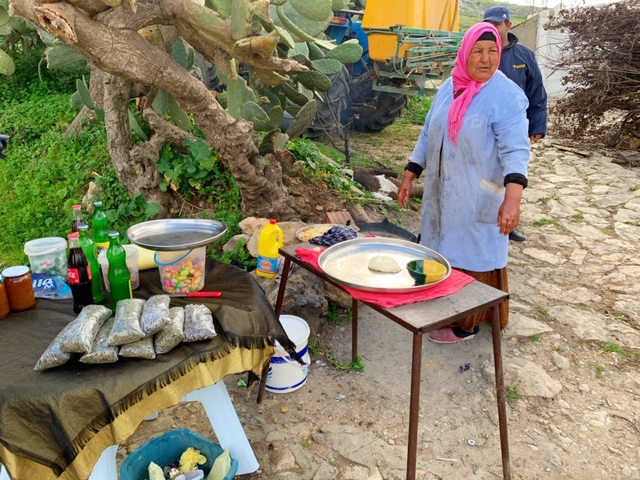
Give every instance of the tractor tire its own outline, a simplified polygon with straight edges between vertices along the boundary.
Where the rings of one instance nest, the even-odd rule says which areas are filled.
[[[349,84],[350,76],[347,68],[343,66],[340,72],[330,77],[332,85],[329,91],[321,93],[324,102],[318,102],[318,107],[315,120],[311,127],[308,128],[305,133],[308,138],[315,139],[319,138],[331,132],[345,124],[348,119],[349,100],[350,88]]]
[[[402,113],[408,102],[408,96],[403,94],[378,91],[373,89],[373,80],[369,79],[358,83],[357,79],[351,86],[351,112],[353,116],[351,124],[351,129],[355,131],[367,133],[370,132],[379,132],[393,123]]]

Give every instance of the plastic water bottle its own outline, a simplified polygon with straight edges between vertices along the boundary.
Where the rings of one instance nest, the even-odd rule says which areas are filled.
[[[108,235],[110,240],[109,247],[106,254],[109,266],[108,277],[111,292],[112,310],[115,311],[118,301],[132,298],[132,292],[130,272],[126,263],[126,251],[120,243],[119,234],[117,231],[110,231]]]
[[[68,259],[68,282],[72,292],[73,298],[73,310],[76,315],[80,313],[84,306],[94,304],[92,289],[92,273],[87,259],[81,247],[78,232],[74,232],[68,235],[70,249]]]
[[[258,241],[257,274],[259,276],[272,279],[276,277],[280,255],[278,251],[283,245],[284,236],[282,231],[276,223],[276,219],[270,219],[270,223],[263,227],[259,234]]]
[[[92,218],[93,234],[93,238],[96,248],[96,257],[103,251],[106,251],[109,245],[109,235],[108,220],[103,208],[103,202],[99,200],[94,202],[94,213]]]
[[[78,227],[81,247],[87,259],[91,271],[92,281],[92,293],[95,303],[99,303],[104,300],[104,296],[101,283],[100,265],[97,259],[95,245],[88,233],[88,225],[84,224]]]

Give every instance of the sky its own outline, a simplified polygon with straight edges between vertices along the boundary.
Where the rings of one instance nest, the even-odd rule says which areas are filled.
[[[615,3],[620,0],[549,0],[509,0],[509,3],[520,5],[525,5],[538,7],[549,8],[554,7],[562,3],[562,7],[570,7],[586,5],[588,6]]]

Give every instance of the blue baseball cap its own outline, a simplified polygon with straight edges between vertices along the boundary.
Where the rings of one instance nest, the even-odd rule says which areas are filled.
[[[502,6],[495,6],[486,10],[484,14],[484,21],[489,21],[498,23],[505,22],[510,22],[510,12],[506,7]]]

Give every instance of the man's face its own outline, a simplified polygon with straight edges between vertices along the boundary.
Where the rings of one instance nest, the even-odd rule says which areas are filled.
[[[512,22],[508,21],[500,22],[496,22],[487,20],[486,23],[489,23],[496,27],[500,35],[502,42],[502,46],[503,48],[507,47],[509,43],[508,39],[508,35],[507,35],[510,30],[512,26]]]

